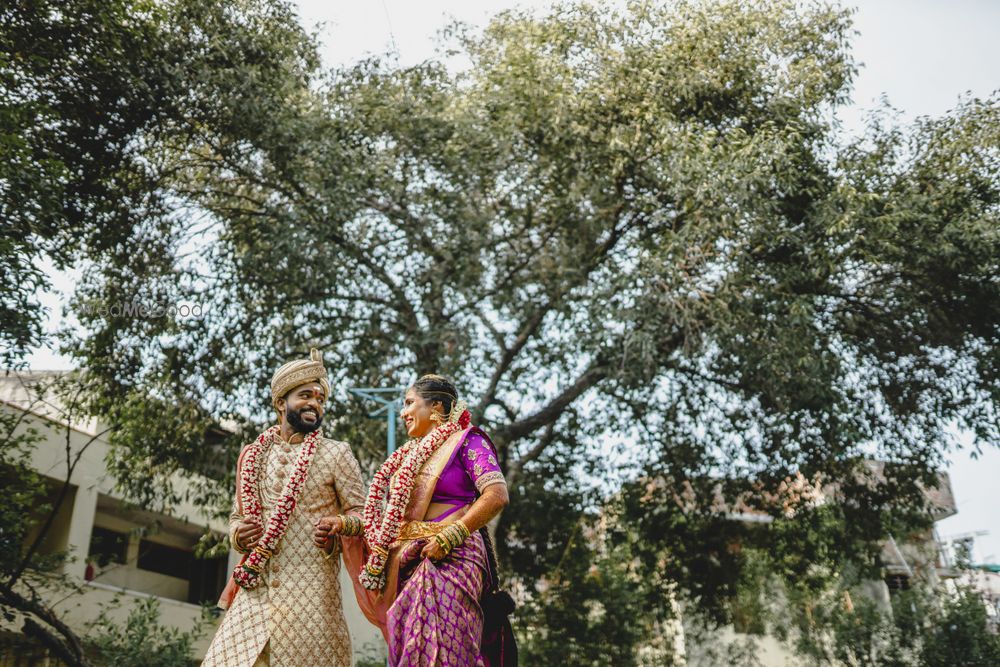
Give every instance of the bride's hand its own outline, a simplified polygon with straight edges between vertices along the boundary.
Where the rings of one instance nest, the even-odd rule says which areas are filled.
[[[444,558],[447,554],[438,543],[437,540],[429,540],[422,550],[421,555],[422,557],[429,558],[433,561],[438,561]]]

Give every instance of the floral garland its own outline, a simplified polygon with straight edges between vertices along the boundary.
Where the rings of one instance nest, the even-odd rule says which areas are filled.
[[[434,452],[454,433],[469,426],[471,419],[468,411],[464,409],[457,421],[449,421],[437,427],[420,440],[411,440],[389,457],[378,470],[370,487],[364,508],[365,540],[371,552],[359,578],[360,583],[368,590],[381,590],[385,585],[385,567],[388,557],[390,544],[398,538],[405,510],[408,504],[417,473]],[[398,470],[399,474],[390,491],[388,500],[383,513],[383,504],[391,478]]]
[[[288,522],[296,505],[296,500],[307,477],[312,458],[321,435],[318,430],[306,436],[290,476],[268,522],[263,535],[253,550],[241,565],[234,570],[233,578],[243,589],[253,589],[259,585],[261,572],[287,528]],[[259,524],[263,524],[263,511],[260,501],[259,488],[262,464],[270,447],[280,431],[280,427],[275,425],[263,432],[245,453],[241,471],[240,490],[244,517],[255,521]]]

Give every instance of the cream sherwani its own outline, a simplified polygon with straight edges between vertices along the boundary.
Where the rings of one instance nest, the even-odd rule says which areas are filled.
[[[336,515],[364,505],[364,492],[358,462],[346,443],[323,438],[319,442],[305,482],[283,538],[268,563],[257,588],[238,592],[207,652],[202,667],[250,667],[266,663],[273,667],[351,667],[352,649],[343,611],[339,577],[339,540],[335,540],[333,556],[328,558],[311,542],[315,520],[323,516]],[[267,454],[260,484],[265,524],[292,470],[301,445],[289,445],[277,438]],[[235,502],[230,519],[230,538],[242,518]]]

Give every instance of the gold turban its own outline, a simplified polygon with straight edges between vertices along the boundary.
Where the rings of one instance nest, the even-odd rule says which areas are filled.
[[[308,382],[318,382],[329,397],[330,387],[327,377],[327,373],[322,361],[322,354],[315,348],[311,348],[310,359],[302,359],[289,362],[280,367],[274,374],[271,381],[272,404],[276,407],[278,399],[283,397],[292,389]]]

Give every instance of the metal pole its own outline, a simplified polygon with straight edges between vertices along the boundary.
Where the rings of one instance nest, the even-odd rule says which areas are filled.
[[[387,411],[388,432],[387,439],[387,456],[391,456],[396,449],[396,418],[397,414],[394,401]]]
[[[396,388],[353,388],[348,391],[361,398],[375,401],[381,407],[368,414],[369,418],[379,418],[383,410],[385,411],[387,426],[387,457],[392,455],[396,448],[396,426],[397,412],[401,406],[401,398],[405,390],[404,388],[394,387]],[[387,658],[386,665],[390,667]]]
[[[392,454],[396,448],[397,411],[401,408],[401,397],[405,390],[399,387],[391,388],[353,388],[349,390],[352,394],[368,400],[372,400],[381,406],[367,415],[371,418],[380,418],[385,413],[387,428],[387,456]]]

